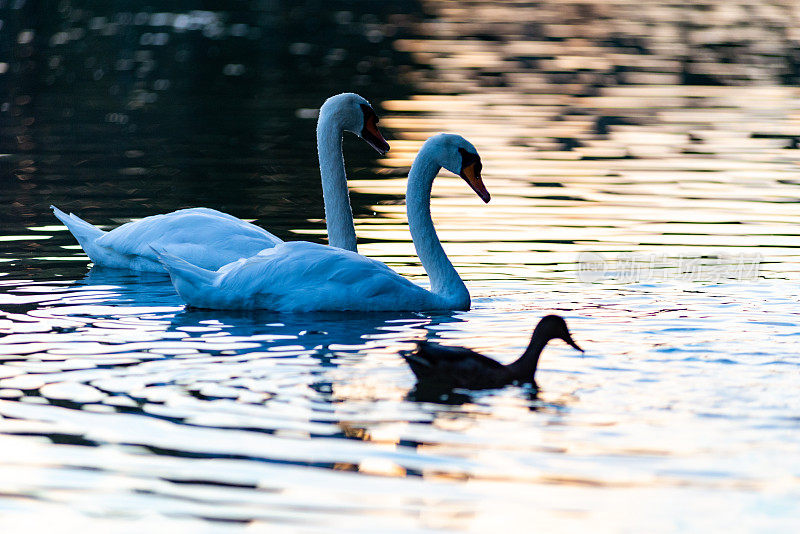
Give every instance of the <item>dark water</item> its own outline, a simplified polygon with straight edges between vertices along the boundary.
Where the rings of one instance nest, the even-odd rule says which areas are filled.
[[[380,98],[405,96],[408,90],[397,82],[397,65],[407,54],[394,51],[383,29],[392,27],[392,35],[402,35],[402,26],[387,25],[388,18],[402,23],[409,15],[394,15],[387,7],[362,5],[350,10],[347,2],[320,3],[239,2],[238,8],[224,11],[191,11],[187,7],[170,12],[124,11],[101,2],[91,5],[60,3],[58,8],[27,2],[22,9],[8,9],[2,33],[4,55],[9,59],[3,78],[4,127],[0,135],[4,179],[10,207],[2,216],[8,232],[22,223],[32,226],[50,220],[49,203],[80,214],[98,224],[109,224],[183,207],[208,206],[256,221],[283,237],[315,218],[314,228],[324,228],[315,142],[315,109],[330,95],[345,91],[359,92],[379,106]],[[351,176],[365,175],[375,158],[363,144],[347,138],[346,147]],[[356,215],[368,214],[369,195],[352,195]],[[401,2],[390,9],[404,11],[414,7]]]
[[[505,526],[546,531],[795,532],[800,482],[798,315],[798,169],[800,132],[794,28],[800,14],[793,2],[649,3],[619,2],[236,2],[214,5],[170,4],[169,12],[94,2],[0,3],[0,165],[4,206],[0,227],[0,525],[8,532],[37,531],[57,523],[61,531],[170,532],[486,532]],[[427,283],[409,238],[402,200],[408,166],[422,141],[439,130],[461,133],[479,149],[492,202],[485,206],[456,178],[442,174],[435,184],[432,211],[445,249],[472,292],[473,310],[449,314],[287,314],[186,311],[165,277],[88,268],[88,259],[47,208],[53,203],[107,229],[135,218],[191,206],[214,207],[261,225],[285,239],[325,240],[314,136],[315,110],[326,97],[341,91],[358,91],[376,106],[393,149],[384,159],[350,136],[344,146],[361,253],[382,260],[419,283]],[[507,363],[521,351],[537,319],[552,312],[564,314],[586,357],[554,342],[542,358],[539,396],[520,388],[420,401],[399,351],[424,338],[480,349]]]

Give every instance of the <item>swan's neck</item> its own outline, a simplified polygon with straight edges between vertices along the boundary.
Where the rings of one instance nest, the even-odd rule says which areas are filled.
[[[317,143],[329,245],[334,247],[357,252],[357,248],[353,217],[347,184],[342,148],[342,141],[343,129],[334,118],[321,113],[317,127]]]
[[[414,245],[422,264],[430,279],[432,293],[443,299],[447,309],[469,309],[470,299],[468,290],[445,253],[434,228],[430,210],[430,201],[432,184],[440,168],[426,152],[424,145],[411,167],[408,180],[406,200],[409,225]]]

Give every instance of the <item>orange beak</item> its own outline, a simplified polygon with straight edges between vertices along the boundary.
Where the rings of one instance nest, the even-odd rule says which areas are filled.
[[[491,198],[490,194],[484,186],[480,173],[479,162],[474,162],[462,167],[460,175],[470,186],[485,203],[489,202]]]

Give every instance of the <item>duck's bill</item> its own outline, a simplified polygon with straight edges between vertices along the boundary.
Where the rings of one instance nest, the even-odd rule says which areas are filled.
[[[578,346],[576,342],[572,339],[570,335],[568,335],[563,338],[564,341],[577,350],[581,352],[586,352],[579,346]]]
[[[462,167],[460,175],[470,186],[481,199],[486,203],[490,202],[491,197],[483,183],[478,166],[479,165],[477,162],[471,163]]]
[[[361,132],[361,137],[378,152],[383,156],[390,148],[388,143],[384,138],[377,125],[377,116],[372,109],[366,106],[362,105],[362,107],[364,114],[364,125]]]

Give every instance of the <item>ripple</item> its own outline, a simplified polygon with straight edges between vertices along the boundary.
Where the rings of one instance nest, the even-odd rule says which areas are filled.
[[[798,305],[798,92],[792,54],[793,10],[763,2],[732,2],[703,6],[622,2],[461,3],[436,0],[332,11],[274,10],[266,4],[227,12],[126,13],[85,8],[60,10],[57,33],[32,20],[25,32],[4,32],[11,58],[0,70],[17,92],[7,99],[9,124],[0,129],[8,200],[0,225],[0,529],[10,532],[45,530],[57,521],[62,530],[213,532],[485,532],[518,525],[543,531],[792,532],[798,517],[800,462],[797,446]],[[255,221],[283,238],[322,241],[325,234],[313,140],[315,109],[326,95],[345,86],[365,94],[379,110],[393,150],[379,158],[350,136],[344,141],[360,251],[427,285],[409,236],[403,199],[407,169],[424,138],[441,130],[462,133],[478,147],[492,202],[484,207],[457,177],[442,172],[433,189],[432,213],[445,248],[474,298],[471,311],[442,314],[287,314],[186,310],[166,276],[95,268],[46,207],[53,202],[107,228],[150,214],[204,204]],[[510,363],[523,350],[538,319],[549,312],[566,316],[583,357],[556,340],[545,351],[537,378],[542,389],[510,388],[429,398],[414,389],[414,377],[398,353],[420,340],[469,347]],[[604,264],[596,282],[582,282],[582,253]]]

